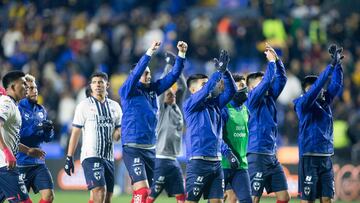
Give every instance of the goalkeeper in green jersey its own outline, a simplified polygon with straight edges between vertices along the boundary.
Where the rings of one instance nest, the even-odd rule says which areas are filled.
[[[231,149],[239,161],[239,167],[236,169],[232,169],[228,160],[224,156],[222,159],[222,164],[224,172],[225,186],[226,191],[225,196],[229,202],[236,202],[237,198],[241,203],[252,203],[251,195],[250,182],[248,171],[248,164],[246,156],[248,140],[248,111],[245,105],[243,105],[247,98],[247,91],[246,82],[244,76],[237,74],[233,75],[238,90],[233,97],[233,98],[222,110],[222,118],[224,122],[223,131],[223,140]]]

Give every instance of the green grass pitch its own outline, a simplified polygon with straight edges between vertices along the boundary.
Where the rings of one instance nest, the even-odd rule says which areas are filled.
[[[88,203],[89,193],[85,191],[55,191],[55,198],[54,203]],[[114,197],[112,200],[113,203],[129,203],[132,196],[128,195],[122,195],[118,197]],[[175,198],[167,198],[167,196],[163,195],[162,195],[154,202],[159,203],[174,203],[176,202]],[[32,192],[30,195],[32,200],[34,203],[39,202],[40,196],[39,194],[35,195]],[[276,201],[275,199],[271,198],[262,198],[261,203],[275,203]],[[294,203],[296,203],[300,202],[298,199],[294,198],[289,202]],[[341,201],[336,201],[334,202],[341,203],[345,203],[347,202]],[[202,200],[201,199],[200,203],[206,203],[206,201]]]

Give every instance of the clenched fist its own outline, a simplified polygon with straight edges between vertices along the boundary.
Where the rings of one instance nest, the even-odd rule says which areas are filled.
[[[185,53],[186,52],[188,47],[187,43],[183,41],[179,41],[177,45],[177,47],[179,51],[180,52],[184,52]]]
[[[160,41],[154,41],[149,49],[150,50],[154,52],[155,51],[160,47],[161,43]]]

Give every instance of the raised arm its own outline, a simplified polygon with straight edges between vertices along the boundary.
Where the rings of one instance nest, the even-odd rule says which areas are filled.
[[[266,93],[271,87],[271,83],[273,82],[275,71],[276,66],[274,61],[270,61],[267,68],[263,78],[261,82],[251,91],[249,92],[247,102],[246,100],[247,107],[251,109],[252,108],[258,105],[263,99],[266,94]]]
[[[323,88],[332,72],[333,72],[334,68],[333,66],[329,64],[326,68],[319,76],[315,83],[312,85],[311,86],[309,90],[305,93],[303,95],[299,101],[300,102],[298,108],[305,109],[306,109],[312,106],[312,105],[316,100],[322,89]]]
[[[303,110],[312,105],[316,100],[321,90],[326,83],[330,75],[333,73],[333,78],[329,85],[328,90],[325,94],[325,100],[330,104],[335,96],[337,95],[341,88],[343,83],[341,61],[344,57],[342,54],[343,48],[338,47],[334,44],[329,46],[328,51],[332,59],[330,64],[327,67],[320,75],[314,84],[310,88],[302,97],[300,100],[300,105],[296,108],[302,108]],[[335,73],[334,71],[335,68]]]
[[[222,74],[218,71],[214,72],[211,77],[205,85],[198,91],[190,96],[186,103],[185,105],[184,103],[184,112],[190,112],[194,110],[200,105],[204,102],[209,95],[214,89],[215,88],[217,83],[220,81]]]
[[[159,48],[160,44],[160,42],[154,42],[151,46],[138,62],[134,69],[135,70],[132,70],[128,77],[122,86],[119,90],[120,97],[121,96],[127,98],[130,94],[133,89],[141,77],[146,68],[147,67],[153,53]]]
[[[224,87],[224,92],[221,93],[218,98],[218,103],[220,108],[223,108],[233,97],[236,91],[236,85],[234,80],[230,72],[228,70],[223,73]]]
[[[271,87],[270,92],[274,99],[275,100],[278,98],[284,88],[287,81],[287,79],[285,69],[283,62],[279,59],[277,60],[276,61],[276,70],[274,80]]]
[[[274,80],[269,91],[269,94],[273,96],[274,100],[275,100],[278,98],[285,86],[287,79],[284,65],[280,58],[278,56],[275,50],[267,43],[265,49],[270,51],[275,57],[276,58],[275,62],[276,64],[276,68]]]
[[[179,51],[174,66],[170,72],[166,74],[166,76],[156,81],[152,86],[155,90],[157,94],[158,95],[162,94],[165,91],[171,87],[178,79],[179,78],[184,67],[185,57],[188,45],[184,42],[183,41],[179,41],[177,47]]]
[[[341,64],[341,60],[342,60],[344,56],[342,56],[342,48],[336,48],[335,52],[332,52],[335,50],[331,50],[332,46],[334,46],[334,45],[331,45],[329,51],[331,55],[332,53],[332,59],[333,57],[332,63],[335,64],[335,69],[332,75],[331,81],[325,93],[325,99],[328,104],[332,103],[333,99],[338,95],[341,90],[343,86],[343,70]]]

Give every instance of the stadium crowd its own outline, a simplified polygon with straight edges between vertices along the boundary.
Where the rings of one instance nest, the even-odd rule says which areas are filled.
[[[113,91],[109,92],[111,98],[119,101],[117,90],[127,77],[131,66],[146,50],[154,39],[163,42],[157,55],[150,64],[154,78],[158,78],[162,72],[166,62],[162,60],[164,51],[176,51],[176,41],[181,40],[188,42],[189,48],[184,72],[186,76],[198,72],[211,73],[214,69],[210,59],[217,55],[219,49],[229,50],[231,57],[230,69],[234,72],[244,73],[263,69],[265,62],[262,52],[263,42],[267,41],[274,46],[281,55],[287,69],[288,80],[284,90],[278,101],[278,114],[281,145],[295,145],[297,141],[297,119],[291,101],[301,94],[301,79],[310,73],[317,74],[325,67],[329,59],[326,49],[330,42],[335,42],[344,47],[344,88],[341,93],[341,102],[335,101],[334,116],[335,147],[347,153],[353,147],[354,151],[360,148],[360,37],[360,15],[353,9],[357,6],[335,1],[327,2],[319,0],[291,1],[224,0],[148,1],[127,0],[123,1],[93,1],[89,4],[81,0],[76,1],[1,1],[0,34],[1,41],[0,52],[0,76],[10,70],[22,70],[35,76],[39,82],[40,101],[48,110],[49,117],[56,123],[56,136],[57,140],[68,137],[75,107],[79,100],[85,97],[85,88],[87,79],[95,71],[103,71],[108,73]],[[341,12],[342,8],[348,12]]]

